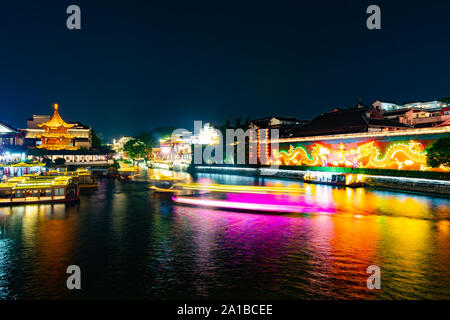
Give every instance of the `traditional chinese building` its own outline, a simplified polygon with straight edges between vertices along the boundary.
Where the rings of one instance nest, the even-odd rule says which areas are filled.
[[[68,129],[69,129],[75,126],[74,124],[69,124],[64,121],[59,114],[58,109],[58,104],[54,104],[54,113],[51,119],[38,125],[39,127],[44,129],[44,132],[36,137],[41,140],[41,144],[36,147],[39,148],[49,150],[76,150],[80,148],[73,145],[73,140],[75,136],[68,133]]]
[[[33,115],[31,118],[27,119],[27,128],[21,130],[23,138],[23,145],[32,148],[37,146],[41,143],[41,139],[37,137],[45,133],[45,129],[39,125],[43,123],[50,122],[53,116],[49,115]],[[67,129],[67,133],[76,137],[72,141],[74,146],[85,149],[92,149],[92,132],[91,128],[78,121],[76,122],[67,121],[66,123],[72,126]]]
[[[36,139],[35,147],[31,144],[28,153],[28,159],[41,162],[47,159],[53,161],[60,159],[64,159],[66,165],[101,166],[113,164],[112,155],[112,151],[104,147],[97,147],[93,148],[89,145],[85,145],[77,143],[79,137],[77,132],[73,132],[79,125],[76,123],[67,123],[61,117],[58,111],[58,104],[54,104],[54,112],[51,118],[49,116],[45,121],[38,123],[32,123],[37,129],[33,129],[34,139]],[[81,129],[90,131],[89,127],[87,129]],[[33,117],[34,120],[39,118]]]

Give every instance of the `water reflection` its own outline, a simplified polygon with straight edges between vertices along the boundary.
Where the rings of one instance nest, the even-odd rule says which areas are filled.
[[[148,178],[156,173],[143,171],[136,181],[123,182],[111,180],[100,180],[98,190],[83,194],[79,204],[32,205],[0,208],[0,298],[207,298],[318,298],[383,299],[450,298],[450,219],[449,199],[436,197],[366,189],[343,189],[320,185],[304,185],[290,181],[219,175],[200,175],[194,180],[230,184],[238,184],[303,187],[302,195],[274,196],[279,200],[328,209],[329,214],[306,213],[281,215],[243,213],[173,205],[169,195],[153,193],[148,187]],[[83,271],[83,290],[79,292],[68,291],[65,286],[67,267],[70,263],[80,265]],[[369,291],[366,287],[367,267],[374,264],[380,266],[382,273],[382,291]]]

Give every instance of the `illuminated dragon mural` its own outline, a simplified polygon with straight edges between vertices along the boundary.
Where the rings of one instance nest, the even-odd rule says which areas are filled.
[[[295,148],[291,145],[288,151],[280,151],[278,155],[278,164],[283,165],[328,166],[343,167],[368,168],[394,169],[411,170],[431,170],[426,165],[426,157],[425,148],[422,143],[412,140],[405,142],[393,143],[388,146],[383,153],[374,140],[360,144],[360,145],[353,148],[348,148],[344,143],[340,143],[337,149],[334,149],[321,143],[316,143],[310,147],[310,152],[303,146],[298,146]]]

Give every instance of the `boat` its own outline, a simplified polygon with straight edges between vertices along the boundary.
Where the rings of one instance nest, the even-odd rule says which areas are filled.
[[[77,171],[77,175],[79,178],[79,185],[81,189],[90,189],[97,188],[98,184],[94,178],[93,177],[91,172],[85,169],[78,169]]]
[[[201,207],[230,211],[272,213],[284,214],[289,213],[329,213],[332,209],[308,203],[304,197],[303,188],[292,186],[288,187],[276,186],[254,186],[236,185],[204,184],[192,183],[190,184],[178,184],[174,186],[175,190],[179,188],[182,192],[175,194],[171,199],[178,205]]]
[[[79,191],[78,176],[49,176],[25,175],[20,177],[10,178],[5,182],[0,184],[0,205],[3,206],[29,204],[48,203],[79,201]]]
[[[238,193],[244,193],[267,194],[298,194],[303,193],[303,189],[299,187],[292,186],[288,187],[282,186],[255,186],[235,185],[213,184],[188,183],[176,185],[185,190],[190,190],[208,192],[215,192]]]
[[[77,170],[73,171],[61,171],[53,170],[49,171],[44,175],[57,176],[64,176],[62,175],[71,176],[77,176],[78,178],[78,182],[80,189],[88,189],[97,188],[98,184],[97,183],[93,177],[91,172],[88,170],[84,168],[78,168]]]
[[[275,213],[279,214],[300,213],[328,214],[333,211],[329,208],[316,206],[299,199],[297,202],[289,202],[287,198],[292,196],[287,195],[263,194],[234,194],[234,196],[228,193],[226,197],[218,198],[191,196],[180,196],[178,195],[172,196],[172,200],[177,204],[187,206],[200,207],[230,211],[247,212]]]
[[[303,177],[304,182],[310,183],[314,183],[332,185],[350,187],[359,187],[364,186],[365,176],[361,174],[343,173],[326,172],[312,171],[307,171]]]
[[[10,177],[21,176],[25,174],[45,173],[47,169],[46,164],[44,163],[34,161],[32,162],[23,162],[4,164],[0,164],[0,175],[3,176]]]
[[[138,167],[125,167],[127,168],[122,168],[118,169],[118,173],[121,180],[130,180],[136,176],[137,176],[139,169]]]
[[[156,183],[155,185],[150,186],[150,189],[154,190],[155,192],[162,193],[174,193],[178,192],[178,191],[174,189],[174,184],[167,181],[161,181],[160,183]]]
[[[154,190],[155,192],[162,193],[174,193],[178,194],[182,191],[178,188],[175,188],[175,185],[177,185],[177,183],[185,180],[184,178],[164,177],[152,178],[151,176],[150,180],[154,184],[150,186],[150,189]]]

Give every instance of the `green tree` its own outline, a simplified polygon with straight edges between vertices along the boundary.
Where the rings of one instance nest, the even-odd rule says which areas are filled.
[[[450,167],[450,137],[444,137],[437,140],[433,143],[431,147],[427,148],[427,165],[431,167],[436,168],[442,165],[447,166],[445,167]]]
[[[51,159],[47,158],[49,157],[44,157],[43,162],[43,164],[44,162],[46,166],[49,167],[52,163]]]
[[[65,165],[66,161],[64,158],[58,158],[54,160],[55,165],[61,166]]]
[[[172,135],[173,131],[177,129],[176,127],[158,127],[151,130],[150,134],[152,138],[152,147],[157,147],[159,146],[159,142],[162,138],[163,139],[170,137]]]
[[[159,141],[156,140],[151,133],[141,133],[135,138],[140,141],[145,145],[146,153],[148,156],[149,154],[150,156],[152,147],[158,146],[159,145]]]
[[[94,129],[91,129],[92,143],[92,147],[98,147],[102,146],[102,141],[97,135]]]
[[[244,130],[244,132],[249,128],[250,124],[250,118],[246,118],[244,122],[240,117],[234,119],[234,126],[233,126],[228,118],[225,119],[225,123],[221,125],[213,126],[217,129],[222,133],[223,141],[223,153],[226,158],[226,130],[229,129],[240,129]],[[237,159],[236,158],[236,149],[232,157],[233,159],[229,158],[229,160],[227,157],[226,161],[233,161],[233,163],[236,163]],[[247,155],[248,153],[249,148],[248,141],[246,138],[245,147],[245,151]]]
[[[124,150],[127,154],[133,161],[133,166],[134,164],[135,159],[140,158],[146,158],[148,149],[144,142],[138,139],[134,138],[128,141],[124,146]]]

